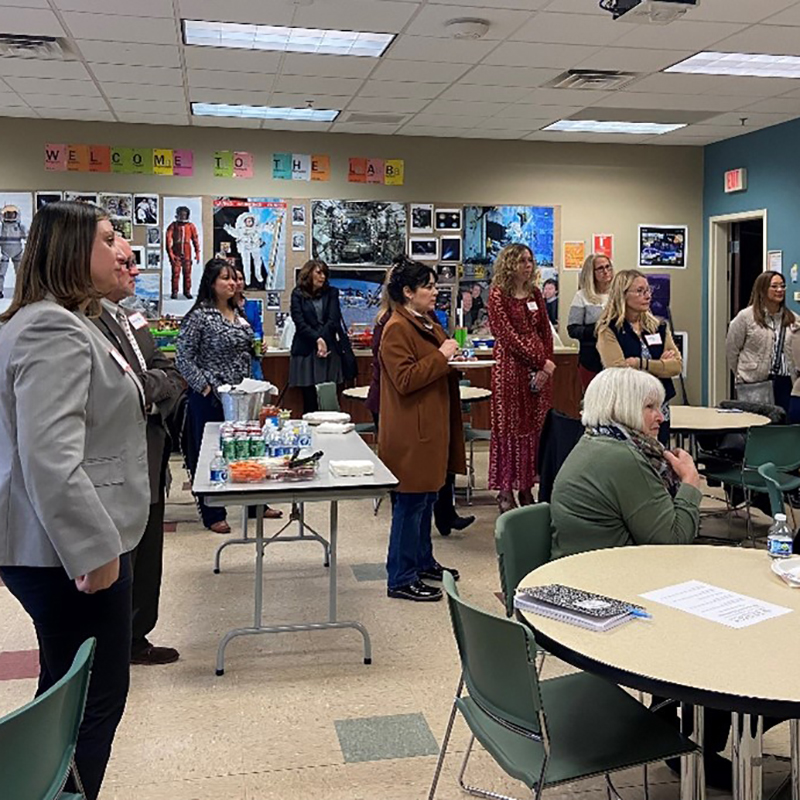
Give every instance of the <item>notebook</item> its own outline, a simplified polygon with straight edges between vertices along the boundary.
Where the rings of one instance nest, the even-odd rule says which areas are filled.
[[[645,610],[640,606],[605,596],[557,584],[519,589],[515,596],[514,604],[516,608],[596,631],[606,631],[634,618],[631,608]]]

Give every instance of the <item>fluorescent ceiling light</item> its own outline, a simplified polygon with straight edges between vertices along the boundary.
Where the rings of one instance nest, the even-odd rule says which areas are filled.
[[[330,110],[310,108],[298,108],[240,105],[205,103],[192,102],[191,106],[193,115],[200,116],[233,117],[255,119],[286,120],[324,123],[333,121],[339,114],[340,110]]]
[[[315,29],[234,23],[183,20],[185,44],[192,45],[242,49],[320,54],[380,57],[395,38],[395,34]]]
[[[607,134],[619,134],[660,135],[686,127],[685,123],[675,124],[669,124],[641,122],[579,120],[561,120],[543,129],[547,131],[580,132]]]
[[[668,73],[678,73],[739,76],[800,78],[800,57],[760,54],[701,52],[665,70]]]

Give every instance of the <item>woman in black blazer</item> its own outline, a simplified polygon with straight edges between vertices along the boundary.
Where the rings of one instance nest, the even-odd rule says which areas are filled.
[[[342,383],[346,378],[354,377],[351,365],[354,361],[350,343],[343,325],[338,290],[330,286],[328,265],[322,260],[309,260],[300,270],[297,287],[293,291],[291,297],[291,316],[296,329],[291,349],[289,386],[301,388],[305,413],[317,410],[316,384],[326,382]]]

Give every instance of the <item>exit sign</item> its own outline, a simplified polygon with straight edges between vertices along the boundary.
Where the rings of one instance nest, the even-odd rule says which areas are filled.
[[[747,171],[745,167],[725,172],[725,193],[730,193],[744,191],[747,189]]]

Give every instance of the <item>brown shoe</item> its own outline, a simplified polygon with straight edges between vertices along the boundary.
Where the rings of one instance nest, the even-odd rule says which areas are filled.
[[[283,517],[283,513],[281,510],[270,507],[266,507],[264,511],[264,519],[280,519]]]
[[[215,533],[220,534],[227,534],[231,532],[231,529],[228,523],[224,520],[216,522],[209,526],[209,530]]]
[[[148,643],[144,648],[132,653],[130,663],[133,665],[163,665],[176,662],[179,658],[179,653],[176,649],[169,647],[161,647],[152,645]]]

